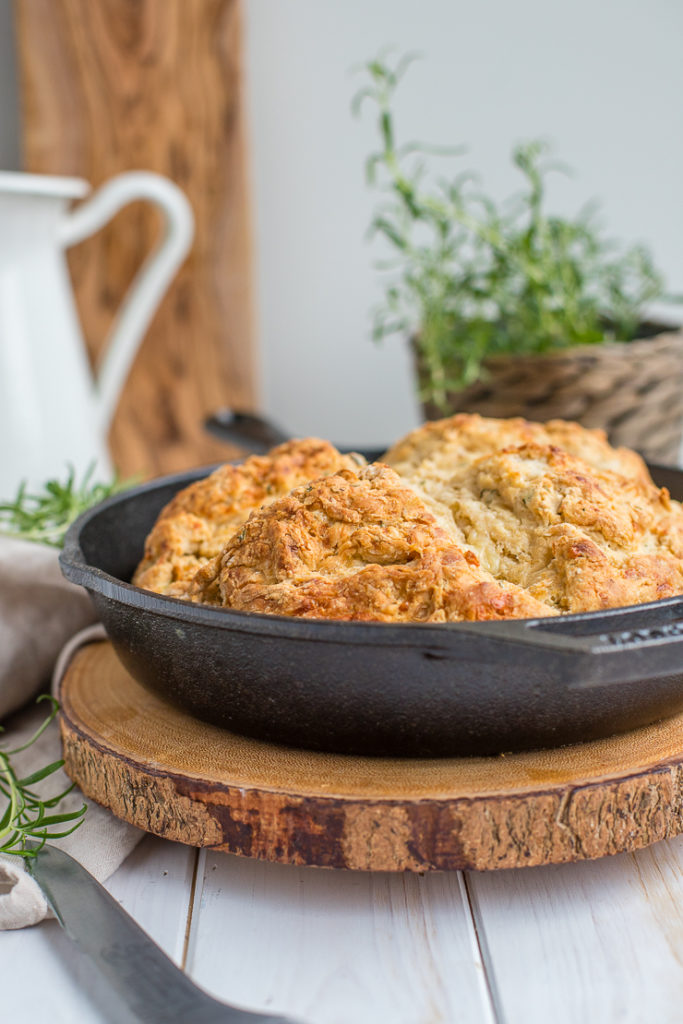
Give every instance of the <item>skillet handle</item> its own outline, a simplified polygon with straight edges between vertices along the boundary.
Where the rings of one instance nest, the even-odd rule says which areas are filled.
[[[616,609],[601,619],[597,629],[594,615],[572,619],[545,619],[535,620],[527,624],[527,635],[530,642],[564,651],[604,656],[608,653],[632,657],[638,650],[657,648],[663,649],[680,648],[683,644],[683,596],[664,601],[622,609]],[[678,652],[679,668],[683,670],[683,657]]]
[[[568,673],[575,681],[570,688],[575,689],[677,677],[683,682],[683,596],[647,605],[612,610],[598,615],[591,613],[564,619],[560,617],[500,623],[482,623],[478,636],[487,635],[493,664],[513,658],[518,665],[527,664],[536,671],[541,661],[549,677]]]
[[[265,454],[273,447],[286,441],[290,438],[283,430],[263,417],[254,414],[224,409],[208,417],[203,424],[207,431],[225,442],[237,445],[251,454]]]

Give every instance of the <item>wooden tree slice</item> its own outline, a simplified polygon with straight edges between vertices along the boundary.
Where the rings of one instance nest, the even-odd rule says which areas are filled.
[[[567,862],[634,850],[683,831],[683,714],[644,729],[584,745],[490,758],[416,759],[365,758],[297,750],[242,737],[192,718],[143,688],[130,677],[107,642],[83,648],[74,659],[61,686],[61,726],[67,772],[88,796],[111,809],[117,816],[159,836],[187,844],[285,863],[368,870],[493,869]]]

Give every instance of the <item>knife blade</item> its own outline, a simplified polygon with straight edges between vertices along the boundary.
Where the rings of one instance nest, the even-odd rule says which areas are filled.
[[[34,858],[28,858],[28,868],[62,927],[75,944],[93,961],[129,1014],[130,1021],[142,1024],[233,1024],[297,1024],[293,1020],[232,1007],[213,998],[193,983],[123,909],[101,884],[75,860],[63,851],[50,845],[26,844],[38,852]],[[107,1002],[99,1002],[99,1008],[107,1018]]]

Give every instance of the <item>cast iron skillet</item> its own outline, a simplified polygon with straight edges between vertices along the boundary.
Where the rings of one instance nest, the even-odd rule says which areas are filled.
[[[489,623],[395,624],[307,620],[202,607],[140,590],[128,582],[141,556],[145,538],[162,506],[181,488],[210,471],[205,469],[155,481],[114,497],[81,516],[68,533],[60,562],[66,578],[87,588],[122,662],[137,680],[201,719],[248,735],[309,748],[347,753],[408,756],[482,755],[590,740],[647,724],[683,709],[683,597],[621,609],[556,618]],[[654,468],[655,480],[683,498],[683,471]]]

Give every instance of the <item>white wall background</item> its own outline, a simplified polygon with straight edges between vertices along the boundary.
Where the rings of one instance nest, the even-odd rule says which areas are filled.
[[[418,422],[407,356],[399,340],[377,347],[370,340],[370,309],[382,294],[373,265],[377,252],[363,239],[376,198],[365,188],[362,162],[377,140],[369,115],[360,123],[350,115],[350,100],[360,81],[348,71],[389,43],[399,51],[420,50],[426,58],[411,69],[397,101],[398,128],[403,137],[469,145],[467,164],[480,170],[493,193],[500,197],[515,189],[516,177],[507,157],[515,140],[542,135],[555,142],[557,153],[578,172],[573,180],[555,179],[553,207],[571,213],[590,197],[602,199],[606,225],[615,237],[650,244],[674,291],[683,292],[683,59],[683,4],[678,0],[525,0],[246,0],[246,67],[250,113],[258,316],[262,354],[264,410],[293,433],[316,433],[350,445],[382,444]],[[0,0],[0,168],[19,167],[18,126],[10,0]]]
[[[507,158],[514,141],[545,135],[577,173],[572,181],[556,180],[552,206],[571,213],[591,196],[603,200],[605,223],[614,237],[649,243],[672,288],[683,293],[683,4],[678,0],[513,0],[247,0],[247,67],[251,120],[258,291],[265,409],[295,433],[313,432],[352,444],[385,442],[416,422],[407,358],[401,343],[388,340],[378,349],[369,341],[370,309],[380,296],[373,251],[363,239],[375,200],[364,185],[363,160],[376,141],[369,115],[361,124],[350,116],[350,98],[359,84],[348,68],[373,56],[386,44],[424,53],[425,59],[411,68],[397,99],[398,127],[403,137],[469,145],[466,163],[480,170],[492,192],[500,198],[516,188],[516,175]]]

